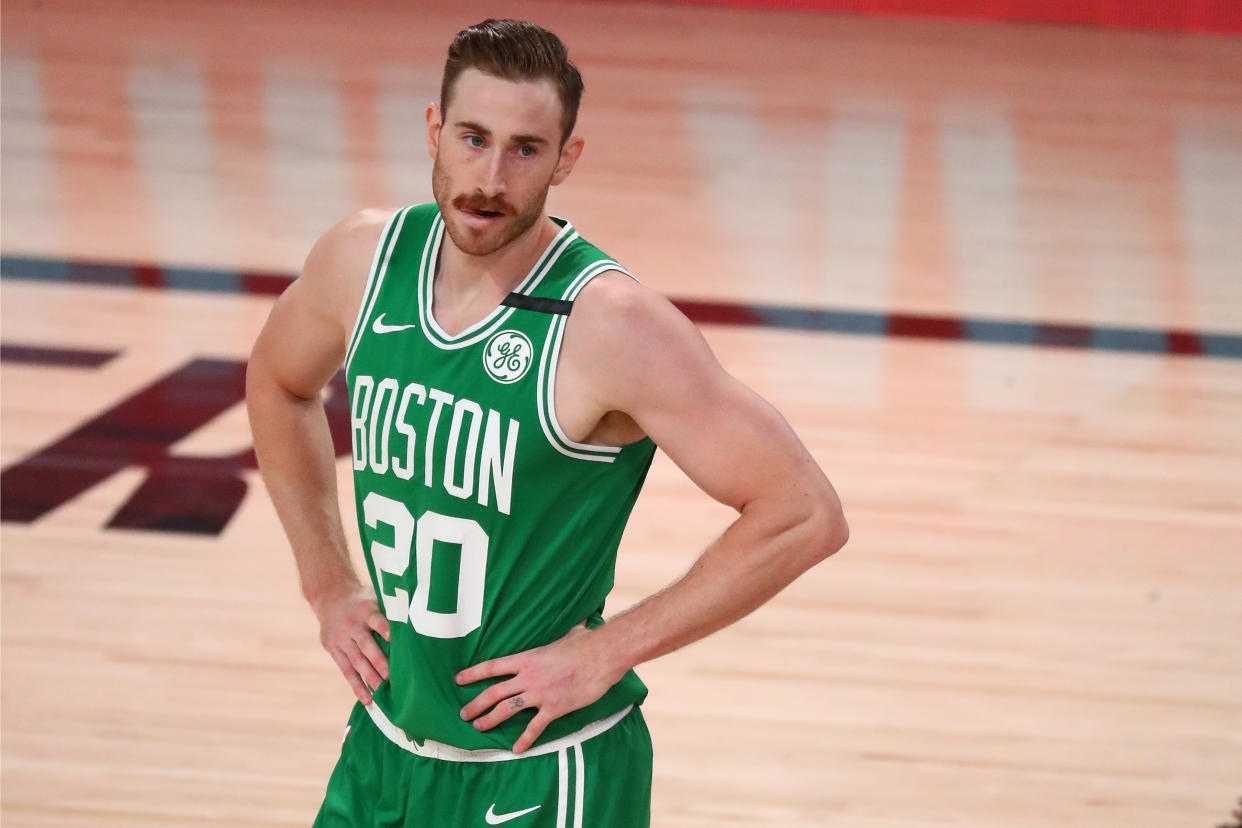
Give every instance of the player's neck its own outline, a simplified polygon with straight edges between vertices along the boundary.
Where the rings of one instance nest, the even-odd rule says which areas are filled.
[[[448,331],[464,329],[477,317],[485,316],[522,282],[541,255],[562,229],[545,214],[522,235],[491,254],[480,256],[468,254],[458,248],[448,233],[444,235],[434,278],[434,314],[441,327]]]
[[[437,294],[444,288],[446,299],[452,300],[456,296],[469,296],[493,287],[507,294],[521,282],[561,229],[545,214],[519,237],[492,253],[482,256],[471,255],[460,250],[449,235],[445,234],[438,262],[436,277]]]

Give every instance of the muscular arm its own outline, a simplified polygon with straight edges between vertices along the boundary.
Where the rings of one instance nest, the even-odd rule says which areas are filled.
[[[541,697],[522,700],[541,707],[532,729],[595,699],[631,667],[689,644],[748,614],[846,542],[848,531],[838,498],[830,483],[778,412],[722,369],[695,328],[668,302],[619,275],[608,274],[587,287],[576,304],[566,336],[557,393],[557,408],[579,422],[596,422],[609,412],[623,412],[654,440],[703,491],[738,511],[738,519],[699,557],[684,577],[593,631],[576,631],[529,660],[526,653],[488,663],[488,675],[515,675],[515,679],[491,687],[462,712],[471,719],[516,692]],[[486,730],[512,713],[502,704],[477,721]],[[528,729],[514,749],[528,747],[537,736]],[[472,668],[458,677],[463,683],[485,677]]]
[[[849,534],[838,497],[826,477],[778,411],[723,370],[696,329],[668,302],[630,281],[611,277],[594,285],[600,295],[585,306],[575,340],[567,340],[567,347],[581,346],[575,357],[602,367],[589,375],[608,379],[589,388],[601,409],[625,411],[706,494],[738,511],[739,517],[698,559],[687,574],[666,589],[616,617],[600,630],[600,649],[621,673],[637,664],[661,656],[717,630],[751,612],[812,566],[842,547]],[[624,352],[608,356],[616,342],[630,342]]]
[[[386,660],[368,631],[373,629],[387,637],[387,623],[351,565],[337,499],[334,452],[321,393],[344,360],[349,332],[365,286],[369,264],[387,215],[367,210],[333,228],[312,248],[301,275],[278,299],[253,348],[247,371],[247,405],[261,474],[294,552],[303,594],[321,622],[321,640],[363,703],[371,701],[367,686],[375,687],[386,674]]]

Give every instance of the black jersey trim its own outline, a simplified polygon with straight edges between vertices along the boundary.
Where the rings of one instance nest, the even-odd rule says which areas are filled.
[[[517,293],[510,293],[500,304],[513,308],[555,315],[569,315],[574,302],[565,300],[531,296]]]

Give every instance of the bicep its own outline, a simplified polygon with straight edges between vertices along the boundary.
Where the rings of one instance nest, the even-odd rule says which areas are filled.
[[[762,498],[813,499],[830,491],[829,482],[782,415],[772,405],[724,370],[697,329],[665,299],[646,293],[624,313],[623,349],[602,341],[601,357],[615,362],[611,371],[599,373],[613,377],[607,406],[627,413],[707,495],[738,510]]]
[[[330,229],[314,246],[308,255],[300,277],[278,298],[251,354],[251,373],[266,377],[292,395],[306,399],[316,396],[341,366],[345,358],[348,334],[362,298],[371,259],[390,211],[364,210]]]
[[[632,406],[631,415],[687,476],[709,496],[738,510],[759,499],[815,485],[822,474],[785,419],[772,405],[724,370],[704,343],[685,343],[679,353],[669,354],[662,379],[644,391]]]
[[[315,290],[302,277],[295,281],[278,299],[257,339],[251,355],[251,372],[259,372],[291,395],[307,399],[314,397],[331,379],[344,360],[347,337],[341,324],[316,301]]]

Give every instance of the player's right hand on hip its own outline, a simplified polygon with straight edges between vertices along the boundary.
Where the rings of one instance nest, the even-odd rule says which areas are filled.
[[[387,642],[390,635],[388,621],[379,609],[373,593],[369,586],[351,584],[328,593],[310,603],[320,623],[320,641],[340,669],[359,700],[364,704],[371,704],[371,691],[388,678],[388,661],[371,632],[379,633]]]

